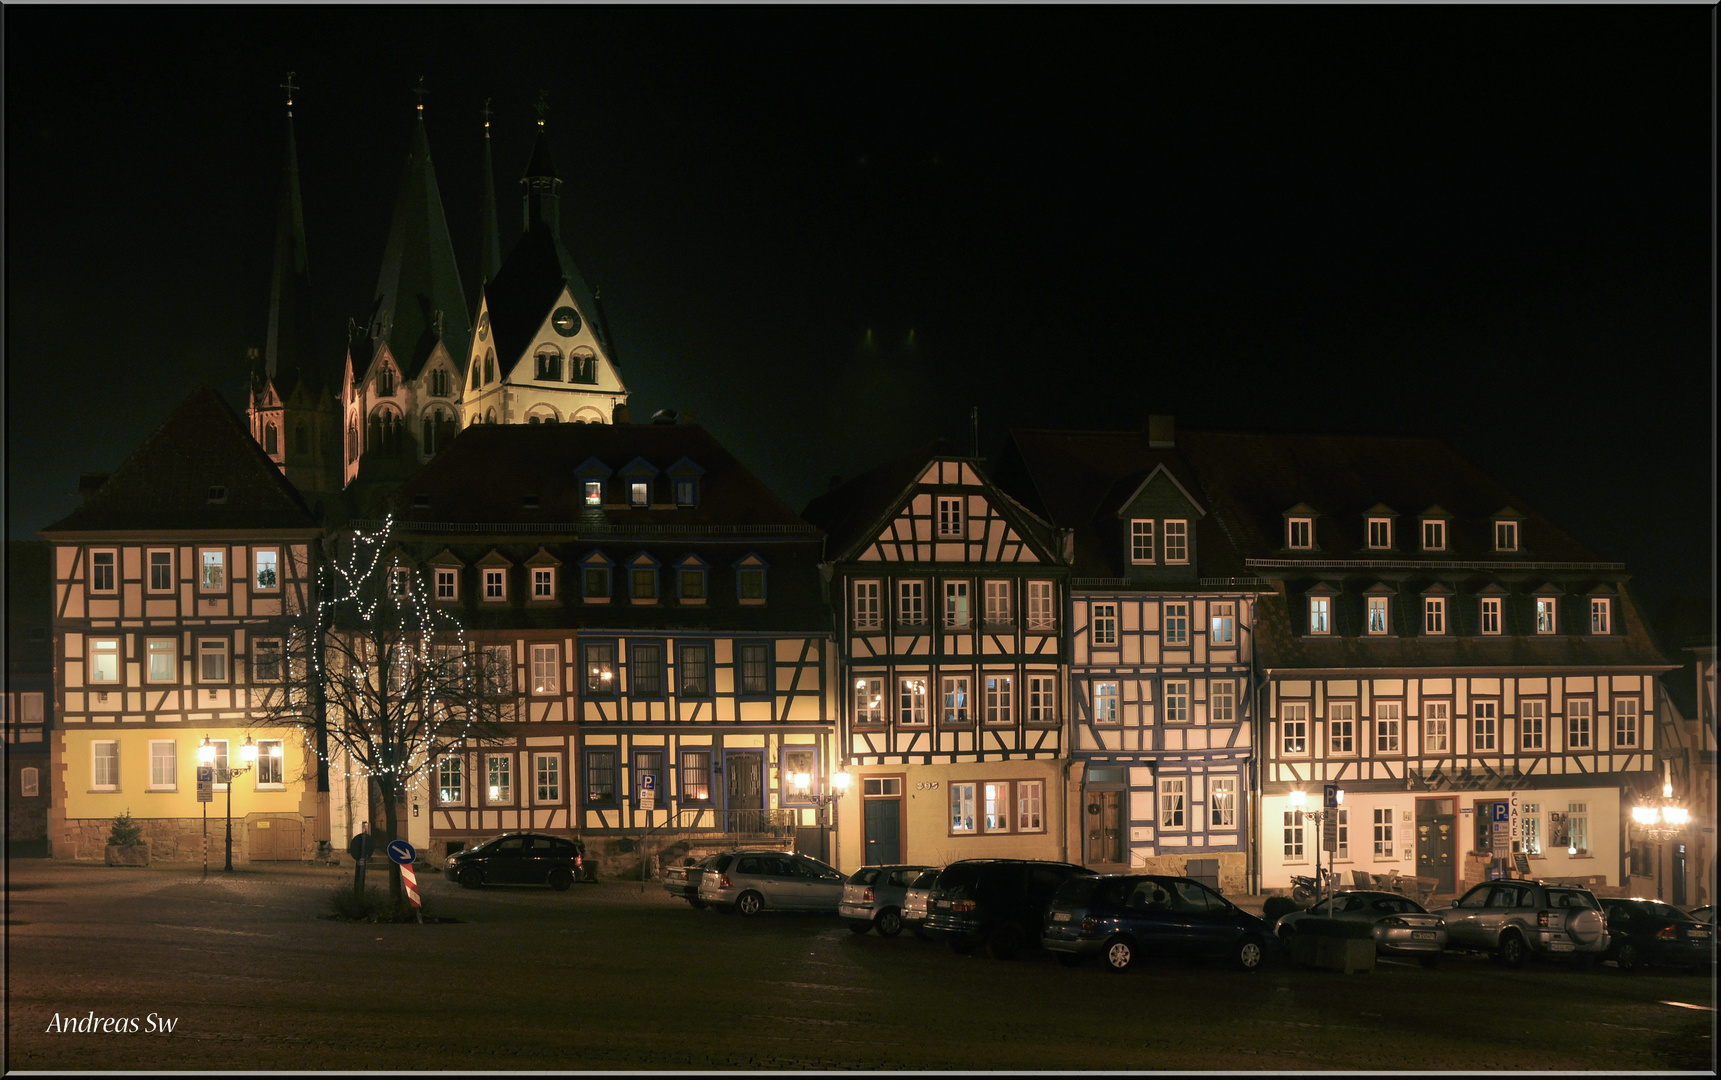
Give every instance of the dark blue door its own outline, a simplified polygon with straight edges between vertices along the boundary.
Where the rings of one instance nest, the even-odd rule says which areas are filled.
[[[900,819],[901,799],[864,799],[865,863],[869,865],[887,865],[899,863],[901,859]]]

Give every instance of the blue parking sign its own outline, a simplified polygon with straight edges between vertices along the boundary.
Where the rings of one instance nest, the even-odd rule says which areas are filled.
[[[1324,806],[1328,809],[1336,809],[1339,804],[1337,795],[1338,789],[1338,785],[1334,784],[1327,784],[1324,788]]]
[[[1510,807],[1509,803],[1503,802],[1497,802],[1493,804],[1493,820],[1496,822],[1507,822],[1510,818]]]

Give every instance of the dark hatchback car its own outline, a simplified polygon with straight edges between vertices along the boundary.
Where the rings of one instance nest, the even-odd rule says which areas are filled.
[[[1613,960],[1621,972],[1649,966],[1686,968],[1704,970],[1714,964],[1716,956],[1715,928],[1672,906],[1657,900],[1642,898],[1604,898],[1599,901],[1606,914],[1609,943],[1602,960]]]
[[[950,864],[941,872],[928,901],[928,915],[923,927],[930,936],[947,941],[955,952],[966,954],[983,943],[997,959],[1011,959],[1024,947],[1038,942],[1037,932],[1052,896],[1072,877],[1095,877],[1094,871],[1068,863],[1046,861],[997,859],[993,860],[964,860]]]
[[[1109,875],[1068,881],[1055,896],[1043,921],[1041,944],[1068,966],[1077,966],[1085,956],[1099,955],[1109,970],[1122,973],[1141,957],[1227,958],[1245,970],[1257,969],[1265,957],[1273,936],[1266,921],[1240,909],[1203,884],[1187,878],[1152,875]]]
[[[506,833],[474,847],[457,852],[449,857],[444,873],[448,879],[468,888],[475,888],[481,885],[510,884],[547,885],[558,891],[566,890],[576,879],[584,849],[579,841],[533,833]]]

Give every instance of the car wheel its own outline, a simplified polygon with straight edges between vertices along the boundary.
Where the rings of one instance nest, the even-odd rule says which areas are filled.
[[[1079,953],[1057,953],[1058,961],[1062,966],[1069,968],[1075,968],[1081,965],[1083,958]]]
[[[1426,970],[1434,970],[1438,967],[1439,958],[1439,954],[1431,954],[1420,957],[1420,963]]]
[[[1315,891],[1307,887],[1299,885],[1294,887],[1291,892],[1291,899],[1300,906],[1307,908],[1316,898]]]
[[[557,868],[548,875],[547,883],[551,889],[558,892],[565,891],[570,888],[573,881],[572,874],[567,869]]]
[[[1623,942],[1618,948],[1615,958],[1617,967],[1622,971],[1631,971],[1638,968],[1641,962],[1636,946],[1629,942]]]
[[[749,891],[743,893],[736,901],[735,910],[744,917],[752,917],[758,914],[764,907],[762,896],[756,892]]]
[[[849,930],[854,934],[858,936],[867,934],[873,925],[868,921],[851,919],[847,921]]]
[[[1501,938],[1497,953],[1497,957],[1504,966],[1510,969],[1515,969],[1521,967],[1525,958],[1526,948],[1523,940],[1516,932],[1509,932]]]
[[[696,910],[703,909],[708,906],[706,902],[696,897],[689,897],[688,901],[691,907]]]
[[[950,939],[949,944],[952,951],[959,955],[969,955],[976,949],[976,943],[964,938],[959,937]]]
[[[1115,937],[1106,943],[1103,957],[1107,970],[1119,974],[1127,971],[1134,962],[1135,955],[1133,945],[1129,940],[1121,937]]]
[[[482,873],[477,867],[469,866],[461,869],[458,876],[459,883],[462,887],[470,889],[479,887],[482,883]]]
[[[1004,922],[995,928],[988,941],[988,950],[996,960],[1012,960],[1021,950],[1024,940],[1022,929],[1013,922]]]
[[[901,932],[903,925],[900,912],[894,908],[888,908],[877,917],[876,923],[878,931],[881,935],[888,938],[897,936]]]
[[[1264,943],[1258,937],[1250,936],[1243,939],[1233,952],[1233,962],[1243,971],[1253,971],[1259,968],[1265,957]]]

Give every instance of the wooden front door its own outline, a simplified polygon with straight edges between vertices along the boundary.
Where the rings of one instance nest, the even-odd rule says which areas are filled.
[[[302,845],[303,821],[296,818],[268,818],[255,820],[248,823],[250,859],[254,861],[298,861],[303,858]]]
[[[901,797],[893,798],[868,798],[863,801],[864,829],[864,860],[867,865],[889,865],[901,862]]]
[[[1121,864],[1124,860],[1122,846],[1122,790],[1089,790],[1084,800],[1087,838],[1085,859],[1088,864]]]
[[[1455,892],[1456,878],[1455,852],[1456,848],[1456,800],[1452,798],[1432,798],[1417,800],[1416,840],[1417,876],[1437,879],[1436,893],[1449,894]]]
[[[761,833],[765,831],[766,820],[763,783],[762,752],[745,752],[729,751],[724,755],[725,773],[726,807],[729,815],[728,832]]]

